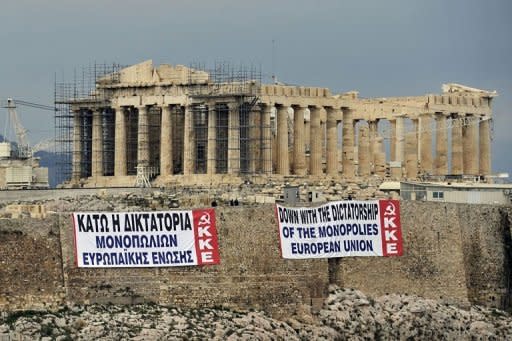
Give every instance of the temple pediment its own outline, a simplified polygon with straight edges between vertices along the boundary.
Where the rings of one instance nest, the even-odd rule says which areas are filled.
[[[496,91],[489,91],[475,88],[455,83],[448,83],[442,85],[442,89],[443,93],[455,93],[457,92],[472,93],[485,95],[487,97],[495,97],[498,95]]]

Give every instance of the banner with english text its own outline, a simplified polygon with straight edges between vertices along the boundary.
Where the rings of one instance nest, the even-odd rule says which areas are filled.
[[[399,201],[393,200],[355,201],[351,200],[331,202],[318,207],[286,207],[276,204],[276,216],[278,224],[281,253],[283,258],[290,259],[325,258],[360,256],[401,256],[403,252]]]
[[[195,210],[183,210],[151,212],[80,212],[72,214],[74,230],[75,250],[75,260],[78,267],[100,268],[123,267],[163,267],[220,264],[214,209],[197,209]]]

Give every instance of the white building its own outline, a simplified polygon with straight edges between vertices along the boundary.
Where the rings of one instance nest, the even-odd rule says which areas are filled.
[[[415,182],[404,182],[400,182],[400,195],[403,200],[417,200],[462,203],[489,204],[512,204],[512,184],[493,184],[473,182],[456,183],[456,182],[425,183]]]

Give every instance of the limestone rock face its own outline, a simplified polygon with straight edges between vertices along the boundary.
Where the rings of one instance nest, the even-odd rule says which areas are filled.
[[[66,340],[70,339],[85,340],[146,340],[171,339],[252,340],[273,340],[277,339],[294,340],[339,339],[362,340],[366,339],[421,340],[446,339],[450,340],[505,339],[512,334],[512,317],[506,312],[474,306],[466,310],[415,296],[399,295],[386,295],[374,298],[354,289],[342,289],[336,286],[331,286],[323,307],[318,313],[311,315],[306,312],[300,315],[277,320],[262,312],[243,312],[220,309],[183,309],[148,304],[131,306],[99,305],[65,307],[58,311],[31,311],[3,312],[0,316],[0,339]]]

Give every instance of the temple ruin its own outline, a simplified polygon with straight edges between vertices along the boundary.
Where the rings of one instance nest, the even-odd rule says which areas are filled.
[[[56,96],[56,103],[62,110],[57,111],[56,122],[61,138],[69,143],[69,183],[87,186],[148,186],[154,183],[161,185],[184,182],[225,181],[236,178],[276,175],[314,178],[365,177],[374,175],[396,179],[414,179],[424,176],[464,175],[485,176],[491,174],[492,99],[498,94],[453,83],[443,85],[441,93],[410,97],[360,98],[355,91],[333,95],[327,88],[261,83],[261,72],[208,71],[190,67],[165,65],[155,67],[151,60],[139,64],[114,70],[95,77],[93,89],[82,95]]]

